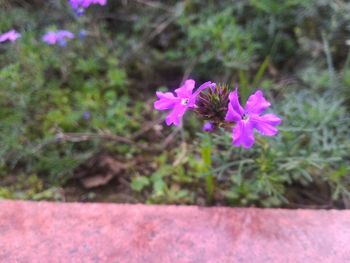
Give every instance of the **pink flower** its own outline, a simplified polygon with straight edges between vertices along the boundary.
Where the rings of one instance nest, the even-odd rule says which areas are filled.
[[[5,33],[1,34],[0,35],[0,43],[2,42],[9,41],[14,42],[19,38],[21,37],[21,34],[20,34],[14,30],[12,30]]]
[[[232,122],[236,122],[235,126],[232,133],[233,137],[233,145],[238,147],[242,145],[245,148],[250,148],[254,143],[254,128],[261,134],[265,136],[272,136],[276,135],[279,131],[274,127],[281,123],[281,119],[273,114],[269,114],[261,115],[271,104],[263,96],[262,91],[258,90],[252,95],[249,98],[246,104],[244,110],[239,102],[237,89],[229,94],[229,104],[227,113],[224,121]]]
[[[89,6],[93,4],[106,5],[107,1],[108,0],[69,0],[71,7],[76,11],[78,15],[82,15],[84,13],[84,9],[88,8]]]
[[[74,34],[68,31],[64,30],[61,30],[57,31],[51,31],[45,34],[42,38],[43,41],[50,45],[54,45],[58,43],[61,46],[65,46],[66,44],[66,40],[68,39],[72,39],[74,38]]]
[[[106,5],[107,1],[108,0],[92,0],[91,3],[94,4],[98,4],[104,6],[102,5]]]
[[[206,82],[199,87],[196,92],[193,93],[193,89],[195,88],[195,81],[191,79],[185,81],[184,85],[179,88],[175,90],[176,96],[170,92],[156,92],[158,100],[154,102],[154,108],[158,110],[165,110],[172,109],[172,111],[167,115],[166,120],[166,124],[169,125],[173,124],[177,126],[180,125],[181,119],[189,107],[190,108],[195,108],[196,98],[201,91],[209,87],[211,87],[216,84],[211,82],[210,81]]]

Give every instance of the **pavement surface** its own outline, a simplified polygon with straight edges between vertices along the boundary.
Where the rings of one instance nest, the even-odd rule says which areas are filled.
[[[155,262],[168,263],[178,262],[182,263],[249,262],[257,263],[262,262],[304,262],[332,262],[337,263],[350,262],[350,211],[318,210],[294,210],[243,208],[203,208],[187,206],[158,206],[102,204],[34,202],[12,201],[0,201],[0,262],[46,263],[53,262],[104,262],[129,263],[140,262],[151,263]]]

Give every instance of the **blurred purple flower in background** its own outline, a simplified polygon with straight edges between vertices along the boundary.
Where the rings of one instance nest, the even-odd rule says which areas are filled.
[[[158,100],[154,102],[154,108],[158,110],[165,110],[172,109],[172,111],[167,115],[166,120],[166,124],[169,125],[173,124],[177,126],[180,126],[180,121],[183,116],[188,108],[192,108],[196,107],[195,102],[197,97],[201,91],[209,87],[211,87],[216,84],[211,82],[210,81],[206,82],[199,87],[196,92],[192,93],[195,86],[195,81],[191,79],[185,81],[183,85],[179,88],[175,90],[176,96],[170,92],[156,92]]]
[[[19,38],[21,37],[21,33],[20,35],[17,31],[13,30],[11,30],[5,33],[1,34],[0,35],[0,43],[3,42],[7,41],[14,42]]]
[[[232,122],[237,122],[232,132],[233,138],[233,145],[238,147],[242,145],[245,148],[250,148],[254,143],[254,128],[260,133],[265,136],[272,136],[276,135],[279,131],[274,127],[280,124],[282,120],[274,114],[269,114],[261,115],[271,104],[263,96],[263,92],[259,90],[250,96],[244,108],[240,105],[238,97],[238,93],[237,89],[229,94],[229,101],[228,111],[225,118],[225,121]]]
[[[74,10],[78,16],[80,16],[84,14],[86,8],[93,4],[106,5],[107,1],[108,0],[69,0],[69,2],[71,6]]]
[[[91,115],[90,112],[87,111],[83,113],[83,118],[85,121],[89,121],[91,119]]]
[[[203,131],[208,132],[212,132],[214,129],[214,124],[213,126],[212,122],[207,122],[203,125],[202,129]]]
[[[91,3],[94,4],[99,4],[103,6],[104,5],[106,5],[107,1],[108,0],[91,0]]]
[[[72,39],[74,38],[74,34],[68,31],[64,30],[60,30],[58,31],[51,31],[45,34],[42,38],[43,41],[50,45],[54,45],[57,44],[61,46],[66,46],[67,42],[67,39]]]
[[[79,39],[83,40],[87,35],[88,32],[85,30],[80,30],[78,34]]]

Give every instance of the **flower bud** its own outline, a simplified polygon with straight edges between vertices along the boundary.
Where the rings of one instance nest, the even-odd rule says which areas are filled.
[[[207,120],[220,126],[225,123],[225,117],[228,109],[229,97],[229,90],[227,85],[215,85],[217,86],[210,89],[207,89],[201,92],[196,101],[196,107],[195,111],[202,119]]]

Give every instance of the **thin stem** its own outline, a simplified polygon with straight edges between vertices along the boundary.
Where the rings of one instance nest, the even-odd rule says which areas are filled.
[[[212,149],[211,144],[210,135],[209,135],[205,137],[201,148],[201,155],[203,162],[203,170],[204,174],[206,174],[205,178],[205,182],[207,195],[207,199],[208,203],[212,203],[213,199],[214,199],[215,187],[215,181],[214,174],[212,170],[212,156],[211,158],[212,153]]]

